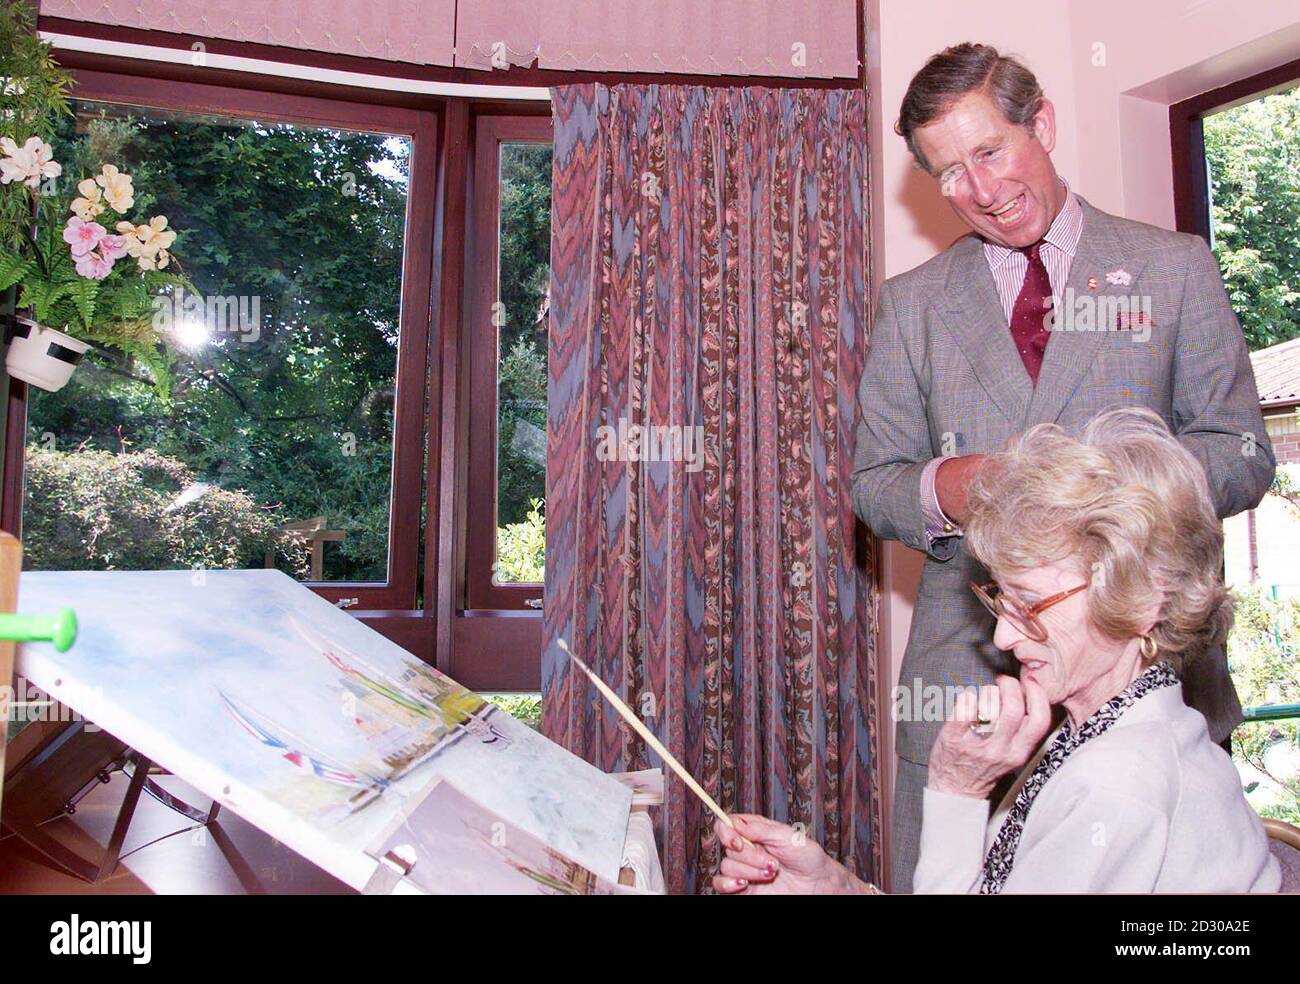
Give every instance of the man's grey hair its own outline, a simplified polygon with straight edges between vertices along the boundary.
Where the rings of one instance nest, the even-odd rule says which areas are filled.
[[[1041,106],[1044,96],[1042,88],[1033,73],[1014,57],[1003,55],[989,45],[966,42],[945,49],[932,57],[913,77],[902,102],[894,131],[904,137],[917,165],[929,173],[930,167],[915,142],[915,130],[939,119],[962,97],[976,91],[985,91],[999,107],[1007,121],[1032,131],[1034,118]]]

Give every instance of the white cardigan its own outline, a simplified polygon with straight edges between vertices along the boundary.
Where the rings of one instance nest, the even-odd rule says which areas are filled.
[[[1179,687],[1164,687],[1147,694],[1127,709],[1110,729],[1078,748],[1044,784],[1029,811],[1004,893],[1223,893],[1279,891],[1281,880],[1279,864],[1269,851],[1262,823],[1245,799],[1238,773],[1226,752],[1210,740],[1204,717],[1184,704]],[[978,893],[984,859],[1019,791],[1055,735],[1049,735],[990,819],[988,800],[924,790],[920,856],[912,884],[916,893]]]

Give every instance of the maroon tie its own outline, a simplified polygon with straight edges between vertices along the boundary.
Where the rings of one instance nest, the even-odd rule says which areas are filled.
[[[1009,329],[1032,383],[1036,383],[1050,335],[1044,323],[1052,309],[1051,287],[1047,272],[1039,253],[1041,243],[1019,249],[1028,259],[1024,282],[1013,306]]]

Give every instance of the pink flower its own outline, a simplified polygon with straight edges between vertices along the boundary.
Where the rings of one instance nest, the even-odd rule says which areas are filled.
[[[118,235],[106,234],[99,240],[98,248],[104,259],[111,262],[127,254],[128,250],[126,237]]]
[[[94,222],[86,222],[74,215],[68,221],[63,234],[64,241],[70,244],[72,257],[80,257],[88,253],[96,247],[101,239],[107,234],[107,230],[99,224]]]
[[[30,137],[20,148],[11,137],[0,137],[0,153],[3,157],[0,161],[0,185],[18,181],[33,189],[38,188],[42,177],[58,177],[62,172],[61,165],[52,160],[52,148],[37,136]]]
[[[101,254],[95,251],[88,251],[76,259],[75,267],[79,274],[90,279],[102,280],[108,276],[113,266],[113,261],[105,259]]]

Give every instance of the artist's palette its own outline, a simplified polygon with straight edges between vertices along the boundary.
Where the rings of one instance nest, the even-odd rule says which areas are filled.
[[[41,643],[20,645],[15,667],[32,683],[348,884],[361,890],[376,868],[367,851],[442,780],[459,792],[446,802],[471,801],[604,880],[616,881],[627,829],[631,790],[458,685],[280,572],[252,570],[221,572],[24,572],[19,586],[22,611],[42,615],[70,605],[81,627],[76,644],[64,655]]]

